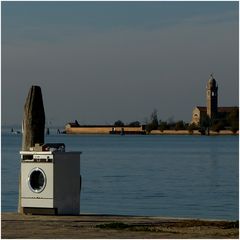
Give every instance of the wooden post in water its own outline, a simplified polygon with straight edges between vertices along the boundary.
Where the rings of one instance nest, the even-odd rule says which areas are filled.
[[[32,86],[28,94],[24,107],[23,123],[22,148],[23,151],[29,151],[31,147],[35,147],[33,146],[37,143],[41,145],[44,144],[44,139],[45,119],[45,115],[42,95],[41,88],[38,86]],[[19,191],[18,212],[22,214],[21,201],[21,170],[20,172],[19,187]]]

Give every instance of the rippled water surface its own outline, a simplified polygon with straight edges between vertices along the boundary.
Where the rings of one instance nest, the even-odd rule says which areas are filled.
[[[216,219],[227,219],[234,220],[238,219],[238,170],[238,137],[234,136],[207,137],[203,136],[135,136],[95,135],[51,135],[45,138],[45,142],[61,142],[65,143],[67,151],[82,151],[81,160],[81,173],[83,181],[81,196],[81,213],[121,214],[182,217],[207,218]],[[21,145],[21,135],[11,135],[7,133],[2,133],[2,211],[16,211],[18,194],[18,179],[20,164],[19,152]]]

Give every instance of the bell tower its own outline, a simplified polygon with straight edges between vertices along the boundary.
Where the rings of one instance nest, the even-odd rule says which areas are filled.
[[[207,114],[209,117],[211,119],[215,117],[216,117],[218,110],[218,87],[216,81],[213,77],[213,74],[211,74],[207,84],[207,97]]]

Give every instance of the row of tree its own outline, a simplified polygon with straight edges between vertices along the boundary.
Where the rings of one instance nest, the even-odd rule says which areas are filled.
[[[153,111],[150,116],[150,119],[146,121],[145,126],[145,130],[149,133],[153,130],[158,130],[162,131],[167,130],[187,130],[191,133],[195,130],[199,131],[203,134],[209,134],[210,129],[211,130],[217,132],[221,130],[229,129],[230,130],[234,133],[236,133],[239,129],[239,109],[236,107],[227,115],[218,119],[211,119],[207,116],[206,116],[202,119],[201,120],[200,124],[197,125],[193,123],[190,124],[183,121],[182,120],[176,121],[171,120],[167,121],[158,120],[158,117],[157,110],[153,110]],[[122,127],[127,126],[138,127],[142,125],[139,121],[135,121],[130,123],[126,125],[120,120],[119,120],[114,123],[114,126],[118,127]]]
[[[176,121],[176,122],[172,120],[166,121],[158,120],[157,110],[153,110],[153,111],[150,116],[150,120],[146,123],[146,131],[150,133],[153,130],[158,130],[162,131],[167,130],[177,130],[175,131],[182,130],[189,130],[189,124],[185,122],[182,120]]]
[[[210,129],[211,130],[217,132],[218,132],[221,130],[226,130],[226,129],[230,130],[234,133],[236,133],[239,129],[239,110],[236,106],[230,113],[223,117],[219,118],[211,119],[207,116],[204,117],[201,121],[198,127],[199,131],[203,134],[205,133],[209,134]]]

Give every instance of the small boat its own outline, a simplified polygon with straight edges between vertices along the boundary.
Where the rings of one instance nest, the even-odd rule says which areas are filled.
[[[13,134],[21,134],[21,132],[19,131],[14,131],[13,127],[11,130],[12,135]]]

